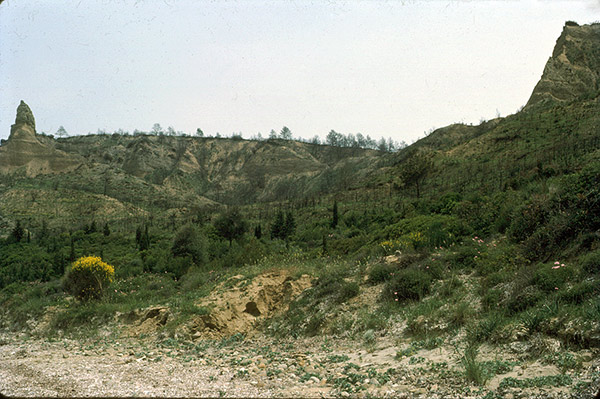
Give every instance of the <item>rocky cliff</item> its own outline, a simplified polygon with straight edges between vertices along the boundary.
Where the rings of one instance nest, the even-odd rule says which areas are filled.
[[[0,146],[0,173],[11,173],[20,169],[24,169],[25,173],[30,176],[34,176],[43,173],[51,173],[71,170],[77,167],[82,162],[77,157],[67,154],[62,151],[55,149],[51,144],[43,142],[36,136],[35,127],[35,120],[32,112],[28,105],[22,100],[17,109],[17,114],[15,122],[11,127],[11,132],[7,142]]]
[[[600,88],[600,23],[580,26],[573,22],[567,22],[560,36],[557,41],[552,55],[547,62],[540,80],[535,87],[526,106],[553,101],[566,102],[588,94],[596,93]]]

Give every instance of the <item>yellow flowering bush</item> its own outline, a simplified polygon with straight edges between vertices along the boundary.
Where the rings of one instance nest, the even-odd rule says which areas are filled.
[[[113,281],[114,271],[114,267],[102,261],[101,257],[87,256],[78,259],[73,263],[65,276],[64,284],[65,290],[81,300],[95,299],[100,298],[108,285]]]
[[[400,251],[413,249],[417,249],[421,248],[425,246],[427,241],[425,236],[420,232],[409,232],[411,233],[405,234],[398,238],[393,240],[388,240],[384,241],[379,244],[383,251],[387,255]]]

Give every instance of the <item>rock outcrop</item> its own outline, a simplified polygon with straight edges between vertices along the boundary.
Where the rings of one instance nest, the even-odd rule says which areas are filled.
[[[600,88],[600,23],[580,26],[573,22],[567,22],[560,36],[557,41],[552,55],[547,62],[542,76],[535,88],[526,106],[552,101],[564,102],[573,100],[589,93],[596,93]]]
[[[34,176],[39,174],[61,172],[74,169],[82,163],[79,159],[54,148],[50,145],[39,140],[35,131],[35,120],[32,112],[28,105],[22,100],[17,109],[17,114],[15,122],[11,127],[10,135],[8,139],[0,148],[0,173],[11,173],[24,168],[27,175]]]

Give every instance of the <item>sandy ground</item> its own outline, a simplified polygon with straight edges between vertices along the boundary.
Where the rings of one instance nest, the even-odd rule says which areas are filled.
[[[579,398],[592,397],[592,386],[600,374],[600,360],[592,360],[578,373],[572,373],[573,383],[566,387],[547,387],[528,389],[498,389],[499,382],[505,377],[522,378],[561,374],[555,366],[534,362],[522,362],[503,375],[497,375],[482,387],[467,384],[460,365],[460,355],[454,348],[443,346],[429,350],[422,349],[408,356],[396,356],[397,352],[409,347],[399,342],[393,343],[382,337],[368,351],[356,342],[320,338],[297,340],[279,340],[260,338],[235,342],[209,341],[142,340],[127,338],[119,341],[113,338],[83,342],[68,340],[36,340],[3,334],[0,347],[0,392],[8,396],[31,397],[41,396],[70,397],[96,396],[215,397],[369,397],[428,398],[480,398],[491,392],[493,398]],[[490,353],[488,357],[511,359],[510,353]]]

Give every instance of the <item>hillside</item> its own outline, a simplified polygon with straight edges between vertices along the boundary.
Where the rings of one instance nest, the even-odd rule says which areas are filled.
[[[36,135],[32,126],[16,123],[9,138],[0,148],[0,210],[4,220],[0,225],[0,232],[8,235],[9,220],[28,219],[31,226],[41,226],[43,217],[52,226],[89,223],[93,219],[129,223],[152,215],[160,217],[167,213],[181,215],[196,214],[205,208],[212,209],[225,205],[243,205],[301,198],[307,199],[341,190],[348,190],[361,185],[367,173],[376,169],[385,156],[379,151],[309,144],[295,141],[274,139],[265,141],[142,135],[138,136],[100,135],[79,136],[55,140],[51,137]]]
[[[33,113],[21,106],[9,140],[0,146],[0,225],[6,236],[0,243],[0,361],[10,366],[0,371],[0,390],[16,395],[91,395],[208,395],[217,386],[222,395],[249,396],[514,398],[590,398],[600,384],[600,89],[598,85],[600,24],[579,26],[568,21],[526,106],[516,114],[470,126],[459,124],[444,127],[397,153],[325,146],[280,140],[259,141],[162,136],[86,136],[57,139],[36,135]],[[143,369],[149,380],[132,389],[133,376]],[[175,382],[165,370],[176,370],[186,377]],[[28,376],[37,376],[30,388],[19,382]],[[87,363],[98,366],[98,375],[83,369]],[[114,379],[101,365],[117,370]],[[116,381],[108,388],[97,381]],[[82,380],[70,378],[75,369]]]

